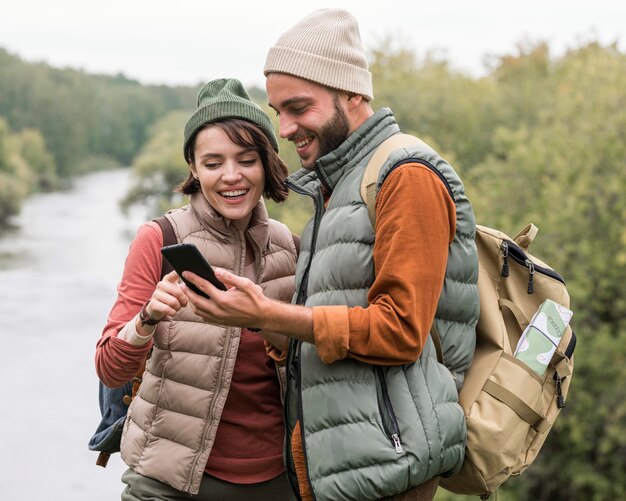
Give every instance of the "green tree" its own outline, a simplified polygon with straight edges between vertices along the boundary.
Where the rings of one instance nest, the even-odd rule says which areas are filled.
[[[39,131],[32,129],[25,129],[17,135],[16,142],[19,153],[29,167],[31,172],[35,177],[35,190],[48,191],[56,187],[58,182],[55,163],[54,159],[46,147],[45,140]]]
[[[5,120],[0,117],[0,225],[4,224],[9,217],[17,213],[21,206],[21,202],[31,190],[34,183],[34,176],[25,161],[20,155],[16,147],[16,138],[11,133]]]
[[[155,123],[150,129],[147,141],[133,162],[132,168],[135,182],[122,202],[122,207],[126,209],[135,204],[148,204],[152,215],[156,216],[173,207],[181,206],[186,200],[181,195],[174,192],[174,188],[187,178],[189,169],[183,157],[182,146],[183,129],[189,114],[181,111],[169,113]]]
[[[626,175],[626,57],[615,48],[590,44],[571,51],[559,60],[538,64],[536,51],[503,62],[493,73],[498,80],[496,101],[511,102],[518,88],[525,94],[516,111],[494,133],[494,147],[483,162],[469,169],[466,182],[479,222],[499,227],[512,234],[528,222],[535,222],[541,229],[533,251],[547,261],[567,279],[574,312],[573,327],[580,340],[575,358],[577,364],[567,408],[563,412],[536,463],[518,480],[511,482],[502,490],[523,499],[622,499],[626,493],[626,431],[623,426],[626,392],[621,385],[609,383],[625,378],[626,261],[625,257]]]
[[[20,131],[29,127],[40,131],[55,162],[58,176],[65,179],[104,163],[93,159],[108,159],[120,165],[128,165],[146,140],[148,128],[160,117],[172,110],[185,108],[193,103],[197,89],[193,87],[144,86],[121,75],[114,76],[92,75],[72,69],[57,69],[42,63],[26,63],[0,48],[0,115],[5,117],[13,131]]]

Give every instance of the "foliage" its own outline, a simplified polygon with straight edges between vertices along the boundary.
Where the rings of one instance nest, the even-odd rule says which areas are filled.
[[[123,165],[128,165],[145,141],[148,128],[158,118],[173,109],[181,109],[194,103],[197,88],[185,87],[144,86],[119,74],[115,77],[92,75],[72,69],[56,69],[42,63],[26,63],[0,48],[0,115],[6,119],[12,130],[19,131],[28,128],[39,129],[58,168],[57,175],[66,178],[80,172],[81,161],[89,156],[108,157]]]
[[[182,205],[184,201],[182,196],[174,192],[174,188],[187,178],[189,169],[183,157],[182,146],[183,129],[189,114],[181,111],[174,111],[166,115],[156,122],[150,129],[147,141],[133,162],[133,174],[135,181],[129,192],[122,201],[122,207],[126,209],[135,204],[148,205],[152,215],[156,216],[161,214],[170,208]]]
[[[56,187],[58,183],[55,161],[46,146],[45,140],[39,131],[32,129],[25,129],[17,135],[16,140],[17,153],[24,159],[34,177],[35,190],[48,191]]]
[[[540,71],[517,71],[521,67],[535,66],[536,51],[503,63],[493,74],[509,99],[514,93],[513,88],[531,89],[523,106],[525,118],[516,121],[514,115],[494,131],[494,148],[483,162],[469,169],[466,181],[479,221],[505,228],[513,234],[527,222],[535,222],[541,230],[533,249],[539,256],[549,256],[549,262],[567,279],[575,314],[573,326],[578,335],[577,368],[567,409],[559,419],[536,465],[510,487],[523,499],[621,499],[626,492],[626,443],[624,391],[621,385],[608,384],[604,381],[619,381],[625,377],[626,261],[625,257],[626,179],[626,57],[614,48],[590,44],[565,55],[561,60],[540,65]]]
[[[9,217],[17,213],[20,209],[22,200],[29,194],[33,192],[52,188],[56,183],[54,162],[41,135],[37,131],[30,129],[25,130],[18,134],[11,133],[6,121],[0,116],[0,225],[4,224]]]
[[[148,128],[159,118],[170,110],[183,108],[193,103],[198,89],[189,87],[144,86],[119,74],[115,77],[94,75],[71,69],[56,69],[42,63],[26,63],[0,48],[0,114],[13,134],[10,160],[4,159],[5,169],[0,174],[0,224],[19,209],[21,200],[33,191],[52,189],[66,183],[72,176],[94,170],[129,164],[146,140]],[[14,175],[8,176],[6,162],[10,163]]]
[[[387,45],[375,52],[372,67],[376,85],[376,100],[379,106],[391,106],[403,130],[433,138],[462,175],[479,223],[499,227],[512,236],[530,221],[541,229],[532,251],[544,258],[566,278],[575,314],[573,326],[577,334],[576,371],[566,409],[562,413],[535,464],[517,479],[511,479],[501,488],[500,497],[509,500],[593,499],[623,499],[626,492],[626,391],[617,382],[626,379],[626,228],[626,57],[614,46],[602,47],[594,42],[571,50],[557,60],[551,57],[546,44],[519,44],[516,53],[493,60],[490,75],[475,81],[450,71],[445,62],[429,59],[419,62],[413,53],[400,49],[392,52]],[[437,500],[465,499],[440,490]]]

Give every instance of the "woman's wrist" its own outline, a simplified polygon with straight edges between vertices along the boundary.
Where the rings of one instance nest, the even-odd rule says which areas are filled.
[[[152,327],[158,324],[161,320],[161,318],[156,318],[148,311],[148,307],[150,302],[149,299],[142,307],[139,313],[138,317],[141,327],[148,326]]]

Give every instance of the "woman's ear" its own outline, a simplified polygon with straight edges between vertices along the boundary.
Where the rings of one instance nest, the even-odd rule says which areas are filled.
[[[196,168],[194,164],[193,163],[189,163],[189,167],[192,175],[194,178],[194,179],[198,180],[198,176]]]

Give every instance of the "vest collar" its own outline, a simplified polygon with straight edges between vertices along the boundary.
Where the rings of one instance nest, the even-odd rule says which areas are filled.
[[[211,206],[203,195],[201,191],[190,195],[190,203],[193,213],[204,228],[222,241],[231,242],[238,231],[236,227],[231,220],[225,218]],[[247,228],[244,233],[249,239],[255,243],[262,249],[266,249],[269,244],[269,216],[262,197],[253,210],[250,221]]]

